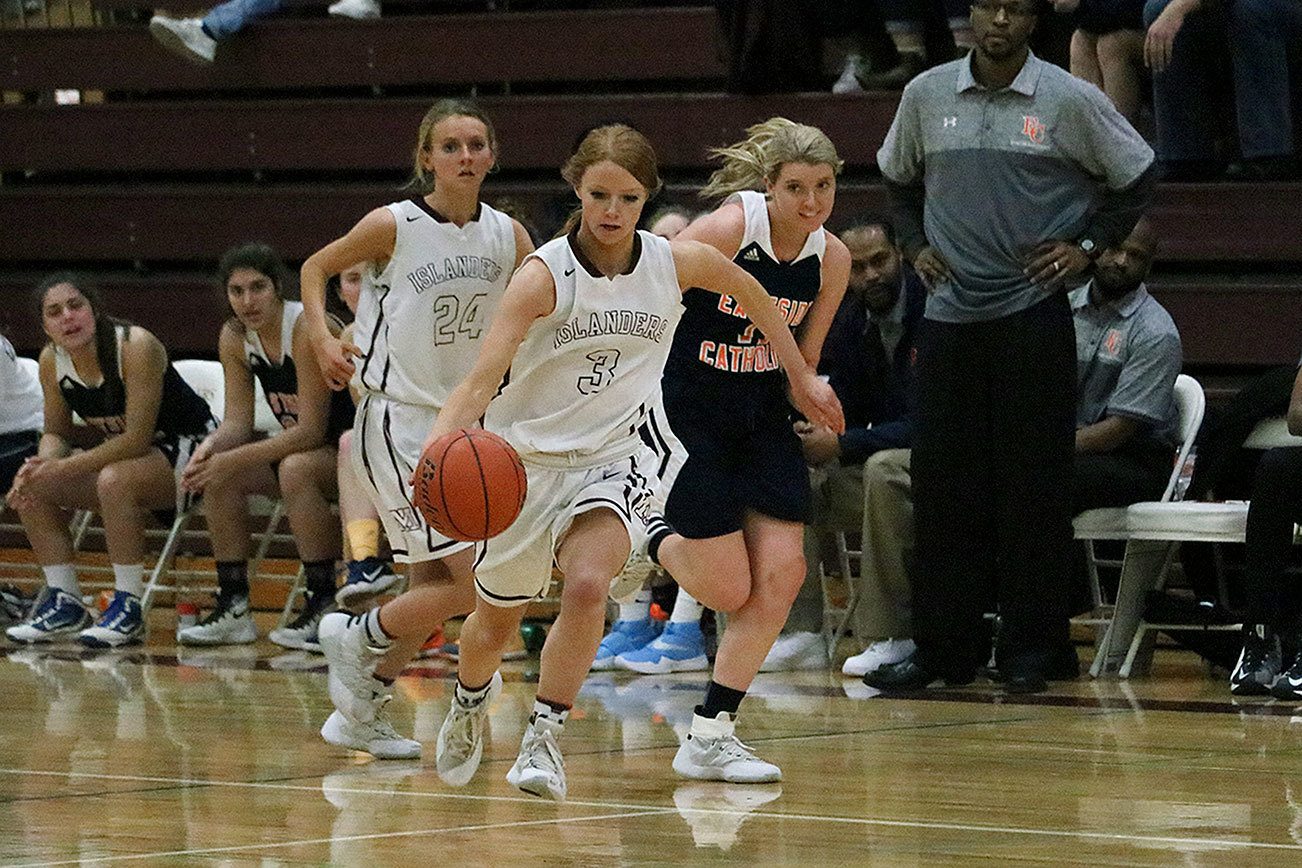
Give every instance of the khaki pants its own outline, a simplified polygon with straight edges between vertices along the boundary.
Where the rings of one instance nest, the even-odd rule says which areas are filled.
[[[805,532],[805,551],[808,567],[806,580],[790,614],[785,630],[818,632],[823,626],[823,601],[818,569],[824,536],[837,531],[850,532],[858,530],[862,533],[864,557],[856,590],[860,598],[852,625],[855,635],[864,643],[887,638],[907,638],[911,636],[911,587],[909,575],[912,562],[914,541],[910,465],[911,450],[897,449],[876,452],[861,466],[838,466],[814,470],[811,521]]]

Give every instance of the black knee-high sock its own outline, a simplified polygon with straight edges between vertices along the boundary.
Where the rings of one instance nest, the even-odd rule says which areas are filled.
[[[731,716],[736,716],[740,703],[747,693],[743,690],[739,690],[720,685],[712,679],[708,685],[703,704],[695,708],[695,713],[705,718],[713,720],[721,712],[726,712]]]
[[[332,598],[336,590],[335,563],[334,559],[315,561],[303,561],[303,566],[305,573],[305,582],[308,593],[313,597],[321,599]]]
[[[219,596],[224,599],[247,598],[250,592],[247,571],[247,561],[217,561],[216,566],[219,588]]]

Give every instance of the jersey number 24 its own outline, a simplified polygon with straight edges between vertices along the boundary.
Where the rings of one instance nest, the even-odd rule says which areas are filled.
[[[457,295],[440,295],[434,301],[435,318],[434,333],[435,345],[440,346],[454,343],[460,334],[471,340],[476,340],[481,336],[483,329],[481,314],[482,303],[487,294],[477,293],[467,300],[463,308]]]

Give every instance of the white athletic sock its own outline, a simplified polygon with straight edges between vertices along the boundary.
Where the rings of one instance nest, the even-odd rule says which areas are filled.
[[[703,611],[702,605],[683,589],[679,587],[669,623],[698,623]]]
[[[139,564],[128,565],[112,564],[115,580],[115,589],[119,591],[125,591],[139,598],[143,596],[143,565]]]
[[[80,590],[74,565],[70,563],[61,564],[41,567],[48,587],[62,590],[80,599]]]
[[[376,607],[369,610],[363,617],[363,624],[366,640],[366,645],[374,651],[385,651],[391,647],[393,640],[383,629],[380,623],[380,607]]]
[[[454,688],[454,696],[461,705],[468,708],[476,706],[486,698],[493,682],[492,678],[480,688],[472,690],[465,687],[458,678]]]
[[[563,727],[567,720],[570,713],[570,709],[557,710],[550,704],[536,699],[531,717],[531,723],[535,720],[544,720],[558,727]]]
[[[650,607],[652,596],[650,589],[644,588],[629,602],[619,604],[619,620],[627,621],[644,620],[650,617]]]

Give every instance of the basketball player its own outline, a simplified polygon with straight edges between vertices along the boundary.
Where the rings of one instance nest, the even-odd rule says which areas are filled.
[[[502,680],[497,672],[503,647],[518,629],[526,604],[546,590],[554,561],[565,575],[560,612],[543,648],[538,693],[518,757],[506,780],[531,795],[564,800],[567,786],[557,739],[601,640],[606,600],[634,545],[644,534],[657,462],[637,432],[656,396],[686,287],[705,287],[743,306],[772,339],[775,354],[787,364],[794,399],[813,420],[842,428],[836,397],[805,362],[780,313],[757,281],[706,244],[670,242],[635,228],[646,200],[660,188],[655,154],[646,138],[628,126],[612,125],[590,131],[562,171],[582,202],[566,233],[530,256],[513,278],[472,372],[450,396],[428,440],[484,419],[486,428],[505,437],[519,452],[528,474],[528,493],[521,514],[506,531],[481,546],[475,567],[478,602],[461,631],[459,673],[453,703],[437,739],[437,771],[446,782],[461,786],[471,779],[481,759],[483,721]],[[748,752],[736,739],[723,735],[714,745],[721,756]],[[509,369],[509,381],[494,400]]]
[[[339,712],[328,718],[321,734],[329,742],[389,757],[419,756],[419,743],[399,737],[381,714],[393,680],[447,617],[466,613],[474,606],[471,545],[445,538],[431,529],[413,505],[409,483],[425,438],[451,389],[469,371],[512,272],[534,247],[522,225],[480,201],[480,187],[496,160],[496,142],[489,118],[473,103],[442,99],[427,112],[418,132],[413,181],[424,193],[372,211],[346,234],[311,256],[303,266],[301,286],[309,326],[325,378],[338,390],[352,380],[361,392],[352,439],[353,466],[377,507],[396,561],[408,564],[409,590],[382,607],[352,619],[340,612],[324,617],[318,633],[330,667],[331,698]],[[342,342],[328,330],[324,307],[326,278],[360,261],[372,263],[365,276],[355,327],[355,344]]]
[[[386,591],[398,582],[399,578],[379,556],[379,514],[364,485],[354,470],[351,458],[352,419],[348,429],[340,436],[336,468],[339,497],[339,516],[343,531],[346,558],[346,584],[336,592],[335,600],[340,608],[355,612],[373,597]],[[327,283],[332,285],[337,281],[338,296],[355,318],[368,263],[357,263],[345,269]],[[353,343],[355,322],[349,322],[339,335],[344,343]],[[349,391],[355,402],[361,395],[350,384]]]
[[[300,649],[316,642],[317,623],[333,602],[335,592],[335,564],[341,548],[339,525],[329,507],[337,495],[335,467],[338,438],[352,423],[353,401],[347,392],[332,392],[321,376],[302,316],[303,304],[285,298],[287,274],[279,255],[265,244],[252,243],[229,249],[219,261],[218,278],[234,315],[223,325],[218,342],[225,383],[225,409],[220,426],[194,452],[181,478],[185,491],[201,494],[216,562],[219,592],[215,609],[200,622],[179,632],[178,641],[191,646],[255,642],[256,632],[249,608],[248,560],[251,552],[248,496],[282,497],[306,576],[307,599],[300,617],[269,635],[277,645]],[[282,430],[263,438],[255,434],[255,378]]]
[[[643,649],[618,656],[615,663],[633,669],[674,653],[674,624],[688,626],[699,617],[701,603],[730,614],[717,652],[714,675],[672,766],[688,778],[756,782],[780,780],[780,768],[749,755],[718,756],[718,738],[732,735],[738,706],[781,629],[805,576],[803,533],[811,496],[801,442],[794,432],[780,365],[791,366],[771,351],[771,335],[745,319],[738,304],[695,289],[684,293],[685,312],[663,377],[663,419],[654,411],[647,427],[667,468],[661,492],[667,492],[663,519],[656,515],[649,538],[649,557],[668,571],[681,587],[671,622],[662,634]],[[813,370],[848,282],[852,259],[845,245],[822,227],[832,211],[841,161],[828,137],[816,128],[775,117],[748,130],[748,139],[713,152],[723,163],[700,194],[705,198],[725,197],[716,212],[693,223],[680,237],[710,245],[759,281],[798,336],[803,365]]]
[[[5,631],[16,642],[46,642],[76,635],[88,647],[114,647],[141,641],[145,627],[141,602],[143,590],[143,548],[147,513],[179,507],[177,473],[199,441],[217,425],[208,406],[178,375],[159,340],[146,329],[107,316],[97,291],[79,276],[60,272],[42,281],[35,292],[45,332],[50,340],[40,355],[40,377],[44,398],[44,430],[36,456],[25,462],[8,494],[8,501],[19,513],[45,578],[45,588],[30,619]],[[116,589],[108,608],[94,624],[82,601],[74,566],[68,514],[75,509],[93,509],[101,514]],[[83,451],[74,450],[74,413],[82,418],[97,444]]]

